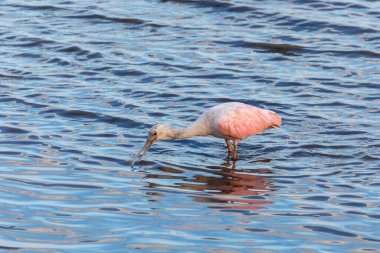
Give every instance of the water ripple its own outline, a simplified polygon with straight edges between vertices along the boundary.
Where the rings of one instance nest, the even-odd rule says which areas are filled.
[[[32,0],[26,3],[14,0],[0,2],[0,89],[0,199],[0,250],[8,252],[118,252],[122,251],[167,252],[245,252],[254,249],[259,252],[352,252],[377,251],[380,239],[376,228],[380,219],[378,212],[379,192],[379,84],[380,33],[378,3],[373,1],[270,1],[222,0],[60,1]],[[149,128],[158,122],[184,128],[208,107],[230,101],[238,101],[273,110],[283,117],[283,127],[242,141],[239,145],[240,161],[228,162],[224,141],[211,137],[205,137],[156,143],[141,163],[131,168],[131,157],[143,146]]]

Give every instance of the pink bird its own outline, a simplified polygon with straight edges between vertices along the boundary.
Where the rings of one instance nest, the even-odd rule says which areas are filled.
[[[233,141],[234,147],[232,160],[237,160],[237,148],[239,141],[253,135],[259,134],[267,129],[280,127],[282,120],[275,112],[268,110],[255,107],[247,104],[236,102],[228,102],[209,108],[195,121],[183,130],[174,128],[161,124],[156,125],[150,130],[145,144],[138,154],[136,154],[132,160],[132,166],[138,159],[139,161],[152,145],[155,141],[191,138],[194,136],[205,136],[210,135],[215,137],[224,139],[228,149],[228,158],[231,154],[232,150],[230,141]]]

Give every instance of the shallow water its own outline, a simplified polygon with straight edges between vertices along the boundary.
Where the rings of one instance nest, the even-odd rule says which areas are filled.
[[[380,68],[380,1],[313,1],[183,0],[93,1],[35,0],[27,1],[5,0],[0,3],[0,237],[0,248],[6,252],[345,252],[372,252],[380,250],[380,158]],[[223,141],[210,137],[156,143],[138,166],[130,167],[131,156],[142,147],[149,127],[158,122],[184,127],[206,108],[227,101],[239,101],[276,111],[283,117],[283,128],[244,140],[239,146],[240,160],[235,164],[225,160],[226,150]]]

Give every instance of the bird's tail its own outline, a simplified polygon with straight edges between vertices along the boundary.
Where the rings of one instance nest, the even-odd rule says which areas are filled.
[[[272,111],[270,111],[271,120],[272,124],[272,128],[279,128],[281,126],[282,122],[282,118],[276,113]]]

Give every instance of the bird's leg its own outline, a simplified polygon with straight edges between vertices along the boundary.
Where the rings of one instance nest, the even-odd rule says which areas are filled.
[[[227,158],[229,158],[230,154],[231,156],[232,150],[231,145],[229,140],[225,139],[225,140],[228,150]]]
[[[235,161],[238,160],[237,153],[237,148],[239,141],[240,140],[233,140],[234,144],[234,146],[233,159],[231,160]]]

